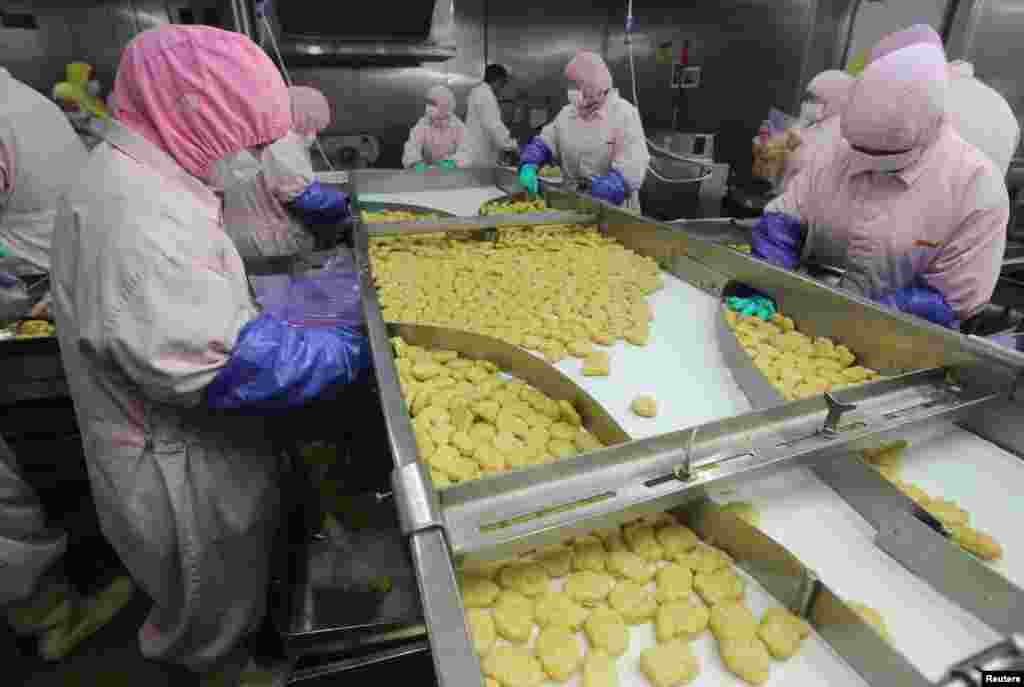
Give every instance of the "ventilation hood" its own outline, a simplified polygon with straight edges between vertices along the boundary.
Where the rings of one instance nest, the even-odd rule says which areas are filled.
[[[295,61],[319,63],[357,63],[416,64],[424,62],[448,60],[456,55],[455,34],[454,0],[374,0],[358,3],[358,10],[353,11],[353,2],[326,2],[322,0],[288,0],[274,4],[268,14],[285,57]]]

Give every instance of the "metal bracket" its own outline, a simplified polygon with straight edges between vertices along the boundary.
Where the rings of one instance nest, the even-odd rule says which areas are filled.
[[[831,438],[839,435],[839,423],[843,414],[856,409],[857,405],[852,403],[848,404],[843,403],[837,399],[828,392],[824,392],[824,397],[828,407],[828,413],[821,432],[826,436]]]
[[[693,457],[692,459],[693,448],[699,428],[695,426],[691,431],[685,451],[683,463],[675,467],[673,471],[673,475],[682,482],[686,482],[692,479],[692,469]]]
[[[1024,634],[1014,634],[1005,640],[966,659],[954,665],[939,684],[944,685],[952,685],[965,683],[974,687],[981,687],[986,683],[983,673],[1004,670],[1020,671],[1024,666]]]
[[[444,521],[438,498],[426,469],[420,462],[414,462],[402,466],[393,471],[392,476],[393,495],[402,533],[409,535],[429,529],[443,527]]]

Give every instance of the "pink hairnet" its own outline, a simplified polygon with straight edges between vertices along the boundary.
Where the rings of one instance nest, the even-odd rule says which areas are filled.
[[[808,85],[807,91],[815,96],[824,106],[824,113],[823,118],[828,118],[840,113],[848,100],[855,79],[845,72],[837,70],[828,70],[817,75]]]
[[[608,91],[612,86],[612,77],[604,60],[594,52],[580,51],[567,65],[565,72],[567,78],[578,85],[585,98]]]
[[[900,31],[895,32],[884,37],[873,47],[869,55],[868,64],[878,60],[887,55],[903,48],[918,44],[930,44],[943,51],[943,44],[940,36],[931,26],[924,24],[916,24]]]
[[[427,101],[438,108],[438,119],[447,119],[453,112],[455,107],[456,101],[455,97],[451,90],[444,86],[439,85],[431,88],[427,94]]]
[[[330,124],[331,114],[329,103],[321,91],[313,88],[302,86],[294,86],[288,89],[291,100],[292,126],[294,131],[305,136],[316,136]]]
[[[928,146],[937,135],[944,118],[947,83],[947,67],[944,53],[933,45],[917,44],[889,54],[868,66],[854,85],[841,121],[842,134],[851,145],[879,151],[898,152]]]
[[[291,127],[291,111],[287,88],[277,69],[264,52],[249,39],[241,34],[204,26],[170,25],[140,33],[124,50],[113,89],[119,120],[171,155],[188,172],[205,181],[209,178],[215,161],[246,148],[266,144],[284,136]]]

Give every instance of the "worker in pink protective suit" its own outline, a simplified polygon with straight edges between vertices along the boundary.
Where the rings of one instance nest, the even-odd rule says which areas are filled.
[[[650,159],[643,127],[638,111],[612,88],[612,77],[603,59],[591,52],[581,51],[568,63],[565,74],[573,87],[569,92],[570,104],[525,147],[521,155],[520,182],[529,192],[537,193],[538,168],[552,161],[559,161],[565,181],[602,200],[639,211],[639,190],[645,178]]]
[[[204,685],[268,684],[273,677],[250,661],[244,641],[263,619],[272,539],[278,522],[278,461],[262,413],[298,406],[351,380],[369,364],[365,338],[340,327],[299,328],[260,312],[254,303],[240,256],[221,225],[221,201],[209,185],[215,162],[239,151],[273,144],[291,132],[289,91],[270,59],[245,36],[208,27],[171,25],[141,33],[124,49],[114,88],[118,113],[59,207],[52,256],[55,311],[62,357],[82,434],[100,524],[135,579],[155,603],[138,636],[145,657],[180,663],[203,674]]]
[[[788,158],[782,185],[783,192],[792,179],[817,156],[832,154],[837,145],[843,140],[840,129],[840,114],[848,99],[854,80],[850,75],[838,70],[829,70],[817,75],[808,85],[805,98],[801,108],[801,119],[806,125],[798,132],[802,143]]]
[[[427,92],[426,112],[413,128],[404,148],[402,163],[404,168],[413,168],[421,172],[426,170],[428,166],[435,165],[447,169],[456,168],[455,158],[466,137],[466,127],[454,113],[456,101],[453,93],[445,86],[434,86]]]
[[[32,280],[44,277],[49,271],[51,235],[59,195],[83,166],[88,153],[62,111],[54,102],[13,77],[0,66],[0,272],[19,282],[24,276]],[[7,295],[18,291],[29,301],[17,316],[49,317],[49,294],[44,282],[37,292],[31,292],[20,283],[16,289],[6,288]],[[0,293],[0,310],[5,300],[12,308],[17,304]]]
[[[809,259],[847,269],[841,286],[882,304],[951,328],[976,313],[991,298],[1004,252],[1009,203],[1000,175],[980,151],[963,140],[946,120],[947,70],[944,52],[933,44],[917,42],[871,61],[855,85],[840,121],[845,142],[833,156],[814,161],[795,178],[786,192],[770,204],[752,233],[753,254],[790,270]]]
[[[958,60],[949,64],[949,84],[946,109],[948,120],[964,140],[976,147],[990,159],[1004,177],[1007,173],[1013,156],[1019,144],[1020,136],[1019,122],[1004,97],[975,77],[973,66],[967,62]],[[869,63],[906,46],[923,43],[942,47],[941,36],[929,25],[915,25],[884,37],[870,54]]]
[[[330,122],[330,109],[325,97],[317,90],[306,87],[294,87],[289,90],[293,123],[291,132],[259,150],[244,149],[215,163],[212,185],[224,193],[224,226],[243,258],[285,256],[313,250],[316,239],[309,228],[319,223],[312,217],[295,207],[295,202],[312,185],[317,185],[309,153],[309,149],[316,137]],[[348,198],[341,198],[347,211]]]

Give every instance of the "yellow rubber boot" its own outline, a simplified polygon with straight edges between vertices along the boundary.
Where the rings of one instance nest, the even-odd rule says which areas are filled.
[[[17,635],[41,635],[51,629],[69,621],[72,615],[74,595],[67,583],[44,579],[32,596],[26,600],[9,604],[5,611],[8,622]]]
[[[44,660],[51,661],[61,660],[72,652],[76,647],[110,622],[133,598],[136,585],[127,577],[118,577],[106,588],[92,597],[82,598],[78,597],[72,605],[72,611],[66,620],[46,630],[45,634],[40,638],[39,653]]]

